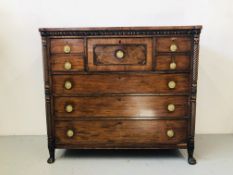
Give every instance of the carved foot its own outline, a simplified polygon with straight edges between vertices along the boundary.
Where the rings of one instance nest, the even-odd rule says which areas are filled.
[[[49,148],[49,153],[50,157],[48,158],[47,163],[51,164],[52,163],[55,161],[55,150],[53,146],[52,146],[47,147]]]
[[[49,160],[48,158],[47,163],[51,164],[52,163],[56,160],[55,159],[54,157],[49,157]]]
[[[196,160],[193,156],[194,150],[194,138],[190,138],[188,144],[188,149],[187,147],[188,155],[188,163],[191,165],[195,165],[196,164]]]
[[[196,164],[196,160],[193,156],[189,156],[188,159],[188,163],[191,165],[195,165]]]

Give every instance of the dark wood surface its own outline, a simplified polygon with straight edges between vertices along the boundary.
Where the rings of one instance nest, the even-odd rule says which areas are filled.
[[[152,38],[110,38],[112,39],[106,38],[108,39],[88,39],[88,69],[91,71],[121,71],[134,70],[138,71],[143,70],[152,70]],[[125,55],[122,59],[118,59],[115,55],[115,52],[122,49]]]
[[[164,120],[156,120],[134,121],[121,121],[118,120],[114,121],[88,121],[66,122],[60,121],[56,122],[55,127],[56,129],[55,134],[56,140],[56,144],[61,144],[62,145],[66,144],[71,145],[76,145],[78,149],[79,147],[106,148],[110,147],[114,148],[135,147],[152,147],[156,146],[160,144],[178,144],[186,142],[187,136],[187,121],[185,120],[174,121]],[[174,130],[175,136],[170,139],[166,134],[169,129]],[[71,128],[74,132],[74,136],[70,138],[66,136],[66,132]]]
[[[156,39],[156,50],[159,52],[170,52],[170,48],[171,44],[176,44],[177,46],[177,51],[175,52],[184,52],[191,51],[192,44],[191,42],[191,38],[187,37],[160,37]]]
[[[162,71],[166,71],[171,70],[170,67],[170,63],[174,62],[176,64],[176,68],[173,70],[171,71],[190,71],[190,65],[191,57],[187,54],[165,54],[163,55],[158,55],[156,58],[156,63],[155,70]]]
[[[71,54],[56,54],[51,56],[51,70],[54,71],[63,71],[67,72],[71,71],[84,71],[84,66],[85,68],[83,55]],[[67,62],[69,62],[71,65],[71,69],[68,71],[64,68],[64,64]]]
[[[164,27],[142,27],[62,28],[41,28],[43,51],[46,110],[49,156],[48,163],[55,162],[55,148],[107,149],[132,148],[188,148],[188,163],[193,164],[197,163],[193,156],[194,147],[196,104],[197,79],[199,44],[199,37],[202,26],[166,26]],[[115,52],[119,50],[123,51],[125,56],[121,59],[117,58]],[[72,88],[68,90],[63,86],[67,80],[71,82]],[[175,81],[176,87],[172,90],[168,86],[168,81]],[[168,104],[174,104],[176,109],[170,113],[167,108]],[[65,111],[66,105],[73,105],[73,111],[69,113]],[[173,130],[175,134],[172,138],[167,136],[167,130]],[[74,131],[74,136],[68,138],[67,133],[68,129]],[[64,66],[67,61],[71,64],[71,69],[67,70]],[[171,44],[178,46],[175,51],[171,51]],[[176,63],[176,68],[171,70],[170,63]],[[65,46],[69,48],[69,52],[64,52]]]
[[[51,46],[50,50],[51,54],[58,53],[56,54],[60,53],[64,54],[64,46],[68,45],[69,47],[70,45],[70,53],[82,53],[84,52],[84,48],[83,39],[52,39],[51,42]]]
[[[91,117],[103,117],[107,118],[112,117],[124,117],[129,118],[136,117],[140,118],[149,117],[181,117],[188,116],[188,96],[117,96],[113,97],[105,96],[94,97],[55,97],[55,114],[58,118],[61,117],[82,117],[86,118]],[[65,105],[71,104],[74,108],[72,112],[69,113],[65,111]],[[175,104],[175,109],[173,112],[169,112],[167,108],[169,104]]]
[[[87,94],[119,93],[140,93],[144,94],[149,93],[169,93],[173,94],[178,93],[189,93],[189,75],[187,74],[135,74],[128,74],[130,75],[122,74],[118,74],[108,74],[100,75],[102,74],[78,75],[53,75],[53,90],[55,95],[71,95],[84,94],[89,95]],[[168,81],[176,81],[176,86],[173,90],[168,87]],[[72,88],[68,90],[64,88],[65,81],[70,81],[72,84]]]

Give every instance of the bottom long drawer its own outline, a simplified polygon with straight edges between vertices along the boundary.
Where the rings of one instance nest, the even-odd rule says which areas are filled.
[[[138,120],[140,121],[132,120],[116,120],[106,121],[102,120],[102,121],[56,121],[55,126],[55,143],[58,148],[60,146],[66,148],[72,147],[75,148],[149,148],[158,147],[158,145],[173,145],[185,143],[187,138],[187,120]]]

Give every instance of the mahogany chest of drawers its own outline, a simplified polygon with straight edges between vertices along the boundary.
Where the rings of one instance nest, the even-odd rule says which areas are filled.
[[[42,40],[44,68],[44,74],[46,105],[48,144],[50,156],[47,163],[55,162],[55,148],[76,149],[176,149],[183,148],[188,150],[188,161],[191,165],[196,163],[193,154],[194,149],[195,117],[198,61],[199,39],[201,25],[173,27],[124,27],[102,28],[44,28],[40,29]]]

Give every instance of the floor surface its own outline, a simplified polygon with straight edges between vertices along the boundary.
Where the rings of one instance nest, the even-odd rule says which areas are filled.
[[[187,162],[187,155],[186,150],[156,150],[142,151],[138,150],[126,151],[125,150],[113,151],[109,150],[105,151],[92,151],[88,150],[84,151],[76,150],[56,150],[56,160],[54,164],[47,164],[48,153],[46,136],[6,136],[0,137],[0,175],[83,175],[148,175],[152,174],[155,175],[182,175],[186,174],[193,175],[233,175],[233,135],[196,135],[195,156],[198,163],[195,165],[189,165]]]

